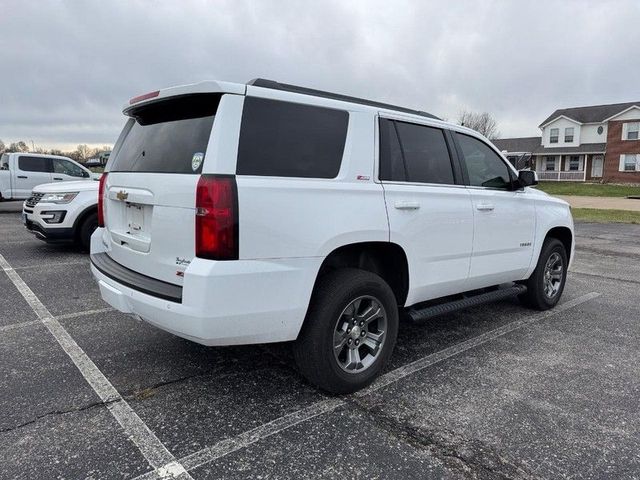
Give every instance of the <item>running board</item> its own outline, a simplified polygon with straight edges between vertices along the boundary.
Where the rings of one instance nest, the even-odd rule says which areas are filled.
[[[412,308],[407,311],[408,315],[413,322],[419,324],[424,322],[434,317],[454,312],[490,302],[498,301],[525,293],[528,290],[526,286],[519,284],[515,284],[512,286],[506,287],[479,294],[448,302],[421,308]]]

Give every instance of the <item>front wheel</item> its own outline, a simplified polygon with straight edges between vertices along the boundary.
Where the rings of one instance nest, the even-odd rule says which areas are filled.
[[[97,212],[95,212],[90,214],[85,218],[80,226],[78,234],[78,239],[83,250],[88,251],[90,248],[90,240],[91,236],[97,227],[98,225],[98,221]]]
[[[544,242],[536,268],[525,284],[528,288],[526,293],[519,298],[527,306],[540,310],[546,310],[554,307],[558,302],[562,294],[565,284],[567,275],[568,263],[567,252],[562,242],[553,238],[548,238]]]
[[[311,383],[330,392],[341,394],[354,392],[370,384],[379,374],[391,355],[396,341],[398,326],[398,310],[395,296],[385,280],[370,272],[345,268],[327,274],[319,279],[310,304],[305,323],[299,337],[294,344],[294,357],[301,372]]]

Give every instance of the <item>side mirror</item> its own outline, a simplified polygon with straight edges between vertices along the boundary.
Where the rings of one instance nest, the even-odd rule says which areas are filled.
[[[529,186],[533,186],[538,184],[538,177],[536,171],[526,170],[522,170],[518,172],[518,180],[521,186],[524,187]]]

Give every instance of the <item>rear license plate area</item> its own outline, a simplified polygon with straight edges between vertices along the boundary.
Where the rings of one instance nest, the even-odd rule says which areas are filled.
[[[139,204],[127,203],[125,208],[127,227],[127,234],[135,236],[146,236],[145,221],[145,207]]]

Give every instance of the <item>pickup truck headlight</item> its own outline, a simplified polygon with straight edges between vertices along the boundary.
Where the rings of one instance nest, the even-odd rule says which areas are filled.
[[[46,194],[40,199],[40,203],[66,204],[72,201],[76,197],[79,192],[65,192],[63,193],[50,193]]]

